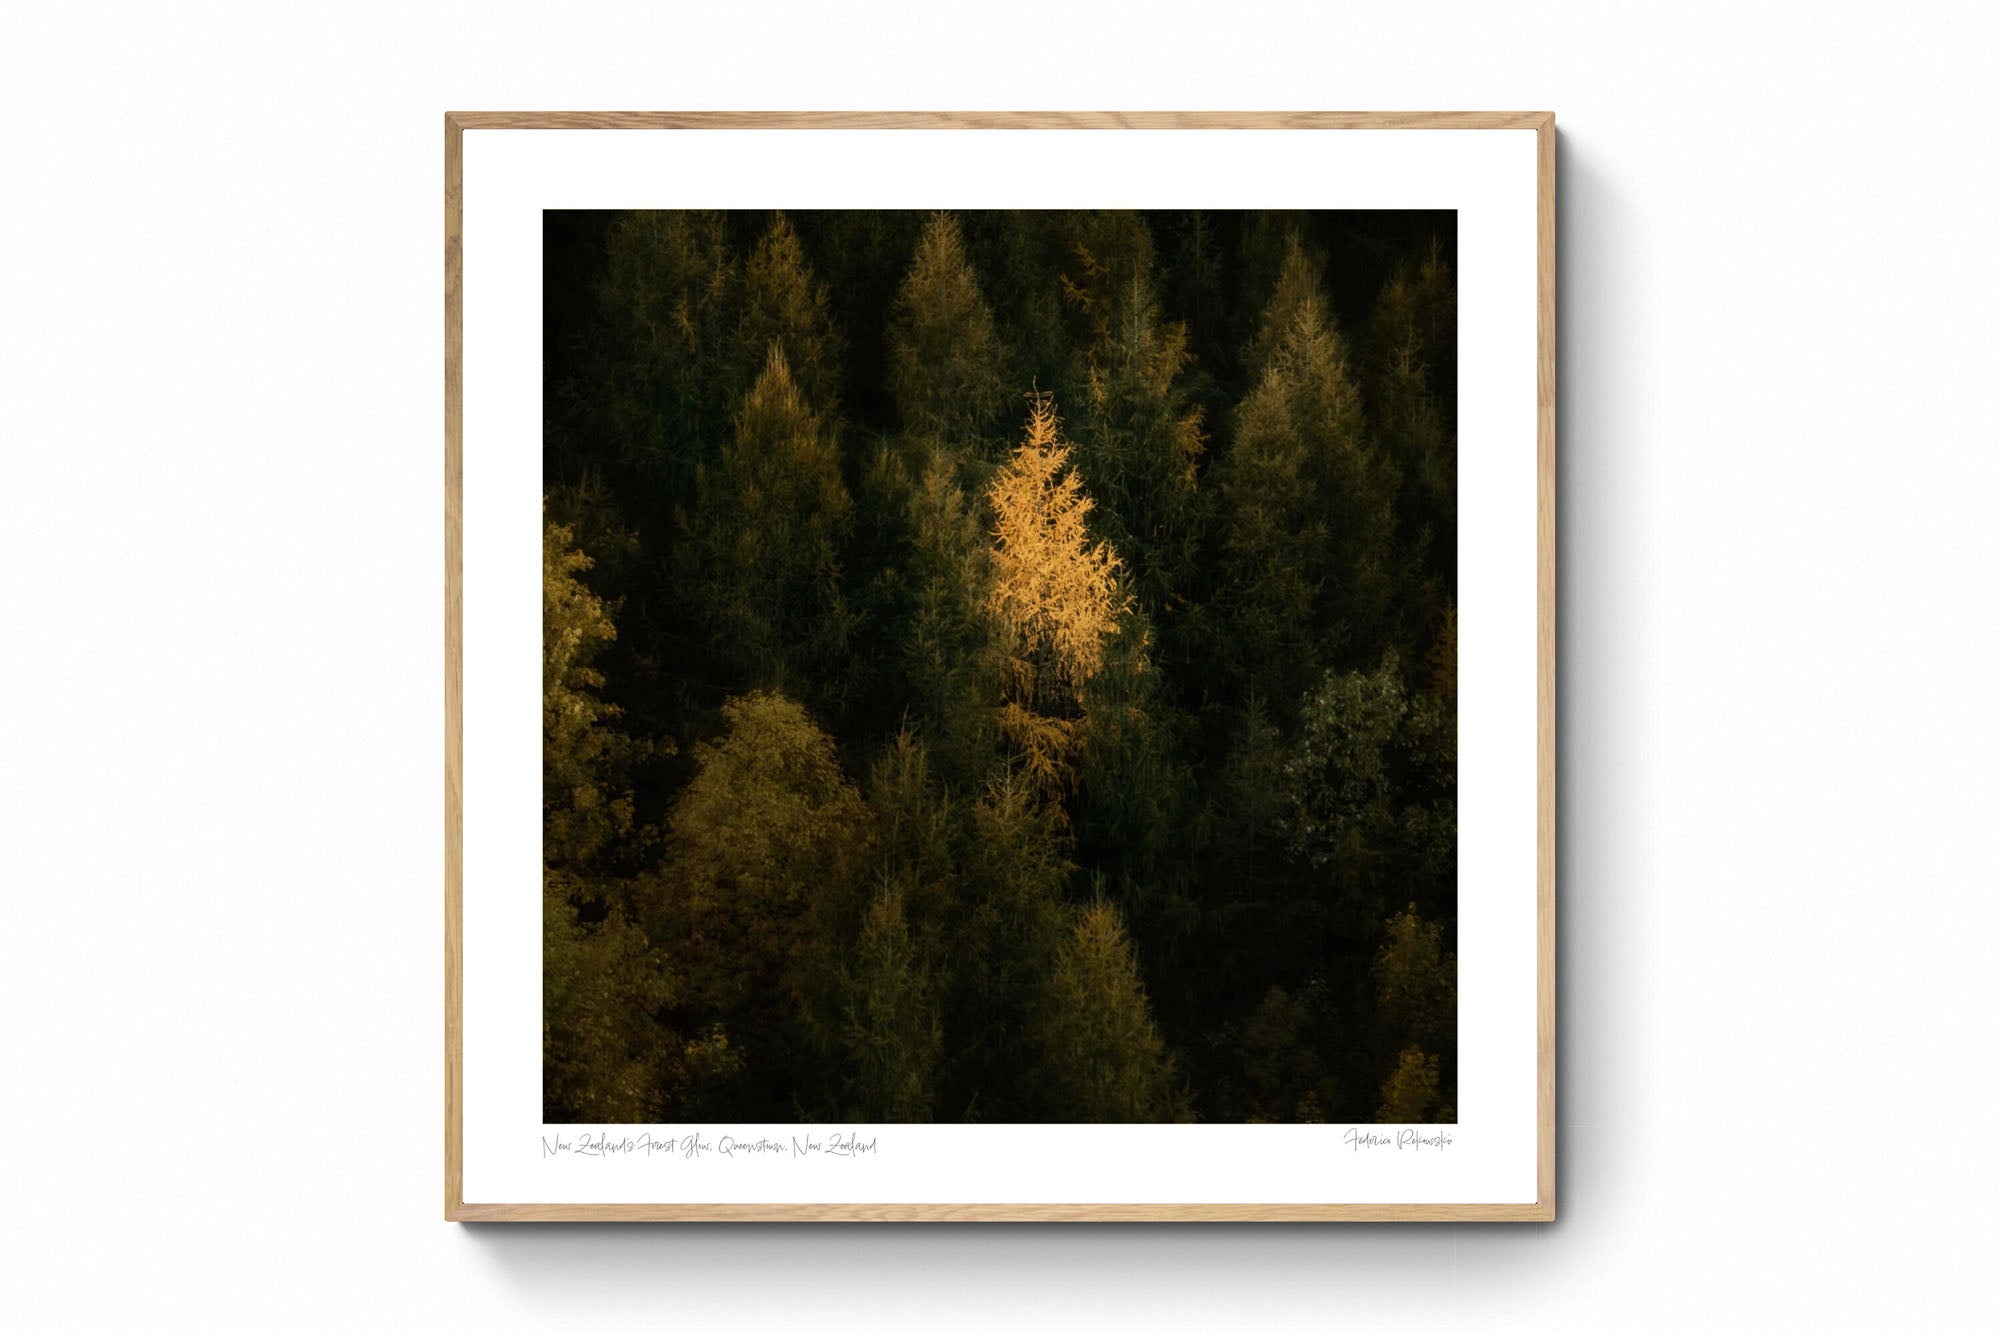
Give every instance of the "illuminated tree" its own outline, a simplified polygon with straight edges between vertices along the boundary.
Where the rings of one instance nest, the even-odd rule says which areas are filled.
[[[1036,691],[1074,696],[1103,663],[1105,647],[1128,603],[1122,587],[1122,564],[1110,544],[1092,539],[1086,522],[1095,506],[1070,464],[1070,448],[1062,439],[1050,397],[1033,396],[1025,440],[996,474],[987,496],[995,514],[994,579],[988,605],[1018,635],[1032,662]]]
[[[995,517],[992,582],[987,607],[1010,632],[1014,644],[1007,700],[1002,705],[1001,728],[1020,750],[1031,776],[1044,790],[1057,791],[1071,782],[1072,750],[1078,739],[1076,712],[1084,686],[1104,664],[1107,647],[1130,603],[1122,584],[1123,567],[1112,547],[1092,537],[1086,521],[1095,506],[1070,464],[1070,447],[1062,441],[1050,397],[1033,396],[1025,440],[995,474],[987,495]]]

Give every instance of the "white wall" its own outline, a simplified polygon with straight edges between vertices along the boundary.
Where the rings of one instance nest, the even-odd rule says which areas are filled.
[[[1994,1063],[1996,549],[1994,19],[1975,5],[1197,4],[776,7],[665,4],[210,6],[198,16],[29,0],[0,22],[0,872],[0,1067],[6,1074],[0,1292],[19,1327],[1427,1327],[1952,1326],[1988,1314]],[[1562,719],[1560,1210],[1554,1227],[776,1230],[461,1228],[440,1222],[440,116],[446,107],[1552,107],[1560,114]]]

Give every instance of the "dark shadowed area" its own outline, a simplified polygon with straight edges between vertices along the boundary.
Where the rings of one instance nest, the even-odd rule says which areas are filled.
[[[545,214],[544,1117],[551,1122],[970,1121],[1450,1121],[1456,1119],[1456,222],[1452,213],[552,212]]]

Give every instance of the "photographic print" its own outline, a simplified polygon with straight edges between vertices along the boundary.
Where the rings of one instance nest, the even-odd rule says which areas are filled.
[[[476,113],[445,118],[445,1216],[455,1220],[1543,1220],[1553,1217],[1553,119],[1545,113]]]
[[[549,1122],[1453,1122],[1456,1072],[1456,218],[1450,211],[549,211],[544,215],[544,1119]]]

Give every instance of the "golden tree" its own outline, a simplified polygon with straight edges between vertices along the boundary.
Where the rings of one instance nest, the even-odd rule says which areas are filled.
[[[1122,562],[1109,543],[1092,539],[1087,520],[1095,506],[1070,463],[1071,449],[1061,437],[1051,395],[1032,394],[1025,440],[994,476],[987,495],[995,516],[993,572],[986,606],[1014,638],[1008,695],[1001,712],[1001,729],[1021,748],[1035,782],[1050,792],[1068,784],[1070,752],[1078,739],[1077,713],[1085,684],[1104,666],[1107,647],[1129,605]]]
[[[1086,520],[1095,507],[1070,463],[1070,446],[1061,438],[1050,395],[1033,394],[1025,441],[997,472],[987,494],[995,515],[994,579],[988,597],[988,607],[1018,634],[1028,655],[1023,665],[1034,674],[1034,693],[1075,696],[1103,663],[1105,646],[1129,600],[1122,589],[1123,564],[1108,543],[1091,539]]]

